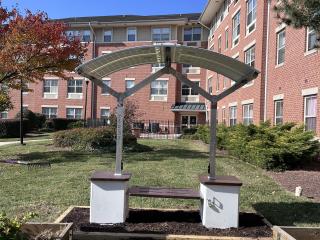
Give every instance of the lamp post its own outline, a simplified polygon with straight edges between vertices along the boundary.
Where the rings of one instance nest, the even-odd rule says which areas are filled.
[[[85,100],[84,115],[84,126],[86,126],[87,114],[87,109],[88,95],[88,91],[89,79],[86,79],[85,81],[86,85],[85,96]]]
[[[21,87],[20,92],[20,144],[23,145],[24,145],[23,132],[23,82],[21,78],[20,83]]]

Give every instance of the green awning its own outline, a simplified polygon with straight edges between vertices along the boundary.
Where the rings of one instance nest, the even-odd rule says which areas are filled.
[[[206,107],[204,103],[177,103],[173,105],[172,104],[171,110],[174,112],[206,112]]]

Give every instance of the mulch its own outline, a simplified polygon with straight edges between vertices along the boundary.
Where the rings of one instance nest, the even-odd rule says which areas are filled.
[[[264,237],[271,237],[272,233],[271,229],[264,222],[262,217],[252,213],[240,213],[239,220],[239,228],[223,229],[208,229],[202,226],[199,211],[192,210],[184,211],[169,211],[134,209],[130,209],[129,216],[125,223],[111,225],[89,224],[89,208],[74,208],[65,218],[62,222],[73,222],[74,224],[75,230],[80,230],[86,232],[103,232],[126,233],[166,234],[189,235],[220,236],[245,237],[251,237],[255,238]]]
[[[316,201],[320,201],[320,163],[319,161],[300,169],[282,172],[268,172],[267,174],[272,177],[275,181],[289,191],[294,193],[296,187],[301,186],[303,190],[302,195]]]

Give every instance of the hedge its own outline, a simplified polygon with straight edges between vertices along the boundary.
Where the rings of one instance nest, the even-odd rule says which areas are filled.
[[[313,132],[308,131],[304,131],[304,126],[297,126],[292,123],[276,126],[271,126],[270,122],[266,122],[259,125],[260,126],[253,125],[245,126],[241,124],[231,127],[227,127],[223,125],[219,125],[217,131],[217,144],[219,149],[223,149],[228,151],[230,155],[234,156],[239,159],[268,170],[283,170],[292,169],[302,165],[314,159],[319,153],[319,141],[315,140],[315,136]],[[209,126],[200,126],[195,134],[194,133],[193,139],[199,139],[206,143],[209,143],[210,134],[209,133]]]
[[[20,135],[20,120],[13,119],[11,120],[0,120],[0,138],[12,138],[19,137]],[[23,126],[24,134],[28,132],[29,128],[28,130],[29,121],[27,120],[23,120]]]
[[[53,136],[53,142],[56,147],[69,147],[73,149],[84,150],[89,150],[89,151],[102,149],[111,151],[115,151],[116,141],[116,137],[114,131],[109,127],[101,127],[97,128],[78,128],[57,132]],[[125,134],[124,136],[123,143],[125,147],[131,146],[137,144],[137,139],[131,134]]]
[[[54,119],[48,119],[45,123],[45,128],[50,129],[56,131],[64,130],[68,129],[69,124],[74,123],[80,121],[76,119],[74,119],[56,118]]]
[[[43,128],[44,125],[46,120],[46,116],[40,113],[35,113],[28,109],[24,109],[23,112],[23,118],[27,120],[28,120],[28,129],[32,130],[33,129],[39,129]],[[16,120],[19,120],[20,118],[20,112],[18,112],[15,117]]]

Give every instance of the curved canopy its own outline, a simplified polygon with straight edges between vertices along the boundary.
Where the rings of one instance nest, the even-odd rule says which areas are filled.
[[[80,74],[88,78],[101,79],[115,72],[134,66],[148,64],[167,63],[166,62],[182,64],[187,64],[216,72],[229,78],[236,82],[256,78],[259,73],[257,70],[239,61],[216,52],[194,47],[183,46],[175,44],[163,44],[159,45],[155,45],[129,48],[112,53],[104,55],[89,61],[77,67],[76,71]]]

